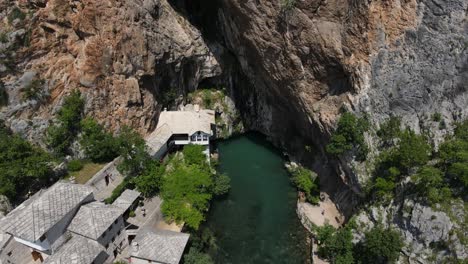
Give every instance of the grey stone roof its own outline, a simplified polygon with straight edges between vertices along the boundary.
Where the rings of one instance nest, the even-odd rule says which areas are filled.
[[[68,230],[77,234],[96,240],[109,228],[118,217],[122,215],[122,209],[118,207],[111,205],[107,205],[103,203],[97,202],[91,202],[93,203],[86,204],[81,207],[76,215],[68,227]]]
[[[104,247],[95,241],[76,235],[75,235],[56,252],[44,261],[44,264],[90,264],[101,254],[106,254]]]
[[[93,189],[91,187],[82,185],[62,182],[58,182],[47,190],[35,195],[20,205],[11,212],[1,221],[0,225],[5,232],[29,241],[36,241],[65,216],[84,201],[88,196],[92,194]]]
[[[113,206],[114,205],[121,208],[125,211],[137,200],[140,195],[140,192],[132,190],[127,189],[113,202]]]
[[[131,256],[134,257],[161,263],[176,264],[180,261],[182,255],[189,238],[189,234],[165,230],[150,230],[143,227],[137,234],[132,243]],[[133,246],[135,241],[139,246]]]
[[[156,129],[146,138],[146,143],[149,148],[150,155],[155,155],[166,142],[168,141],[172,134],[187,134],[190,136],[199,131],[212,135],[211,125],[215,123],[215,112],[212,110],[191,110],[187,111],[164,111],[160,113]]]

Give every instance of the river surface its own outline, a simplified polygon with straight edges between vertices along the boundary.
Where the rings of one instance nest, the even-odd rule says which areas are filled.
[[[259,134],[248,134],[217,143],[220,158],[219,171],[228,175],[231,179],[231,189],[228,195],[223,199],[214,201],[208,217],[207,226],[214,234],[218,248],[212,256],[216,263],[306,263],[308,258],[306,242],[306,232],[300,223],[295,212],[297,195],[294,188],[290,183],[288,173],[283,167],[284,161],[281,154]]]

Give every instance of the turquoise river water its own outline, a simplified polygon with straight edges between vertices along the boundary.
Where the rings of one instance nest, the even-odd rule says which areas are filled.
[[[306,263],[308,258],[306,240],[307,233],[300,223],[295,213],[296,193],[289,181],[288,172],[283,168],[284,161],[281,154],[260,135],[250,133],[245,135],[217,143],[220,157],[219,170],[231,177],[231,189],[229,194],[223,199],[215,201],[210,210],[207,225],[214,234],[218,249],[212,256],[216,263]]]

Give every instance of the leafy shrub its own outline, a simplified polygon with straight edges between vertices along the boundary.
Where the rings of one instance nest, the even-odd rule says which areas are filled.
[[[365,237],[363,242],[357,247],[358,254],[355,254],[360,257],[361,263],[377,263],[375,264],[383,263],[392,263],[396,261],[403,246],[404,245],[399,233],[396,231],[388,228],[386,229],[378,225],[365,233]]]
[[[418,191],[422,196],[427,198],[430,204],[434,204],[440,202],[445,199],[451,199],[451,192],[449,188],[444,184],[444,178],[443,173],[440,169],[430,166],[425,166],[416,174],[412,176],[412,178],[416,185]]]
[[[112,203],[127,189],[133,189],[135,186],[133,182],[130,178],[127,177],[112,191],[111,196],[105,199],[105,203],[107,204],[111,204]]]
[[[204,253],[203,253],[194,247],[191,247],[188,252],[188,253],[184,255],[184,262],[182,263],[189,264],[213,264],[214,262],[208,254]]]
[[[440,122],[442,119],[442,115],[438,112],[437,112],[433,114],[432,117],[432,121],[436,122]]]
[[[52,159],[48,153],[41,149],[31,144],[17,135],[13,134],[10,130],[5,127],[0,120],[0,194],[7,196],[10,200],[17,199],[19,195],[22,195],[36,188],[44,186],[50,180],[49,177],[53,174],[51,164]]]
[[[218,174],[214,175],[214,182],[213,193],[218,196],[226,194],[229,192],[231,186],[230,185],[230,179],[227,175],[223,174]]]
[[[327,153],[334,155],[341,155],[355,148],[358,160],[363,160],[367,157],[368,148],[364,140],[364,133],[369,129],[369,123],[363,118],[358,118],[350,112],[343,113],[338,122],[338,126],[335,132],[332,136],[330,142],[326,147]]]
[[[121,133],[118,137],[119,153],[123,160],[118,166],[118,170],[122,173],[128,176],[136,176],[140,174],[144,171],[146,166],[151,160],[151,158],[147,151],[147,147],[145,142],[143,138],[139,134],[128,127],[123,127]]]
[[[78,171],[82,169],[83,167],[83,162],[80,160],[71,160],[68,164],[67,166],[69,171]]]
[[[142,195],[146,197],[150,197],[156,194],[160,189],[162,182],[162,178],[165,171],[166,167],[154,161],[148,163],[143,173],[139,176],[134,178],[133,180],[138,191],[142,193]]]
[[[392,140],[397,138],[400,136],[401,128],[401,118],[393,116],[392,116],[382,124],[381,124],[380,128],[377,132],[377,134],[384,143],[387,144],[391,142]]]
[[[94,119],[90,118],[86,118],[81,121],[81,128],[82,132],[80,141],[79,142],[85,153],[93,162],[107,162],[112,160],[118,156],[119,150],[119,144],[118,139],[114,138],[112,134],[105,131],[103,126],[97,123]]]
[[[135,217],[136,215],[135,211],[131,210],[129,213],[129,217]]]
[[[208,210],[210,198],[212,198],[211,189],[213,185],[213,180],[210,174],[203,170],[199,166],[193,165],[187,165],[185,166],[177,166],[165,176],[162,187],[161,194],[164,201],[161,208],[163,213],[169,220],[179,222],[177,223],[184,222],[187,226],[196,230],[204,219],[204,213]]]
[[[424,137],[420,135],[416,135],[413,131],[407,129],[400,132],[398,145],[393,147],[386,151],[382,151],[377,158],[377,164],[374,173],[374,179],[373,190],[376,197],[384,201],[388,201],[392,196],[393,191],[400,179],[402,173],[407,174],[411,168],[424,165],[429,161],[431,148]]]
[[[319,200],[319,189],[318,185],[315,180],[317,176],[314,172],[302,167],[298,167],[291,170],[292,175],[291,180],[296,187],[305,194],[307,201],[313,204],[317,204]]]
[[[318,227],[316,231],[317,233],[317,241],[319,246],[318,253],[320,257],[327,259],[332,263],[354,263],[353,251],[352,236],[351,230],[352,225],[348,225],[342,228],[337,230],[329,224],[326,224],[322,227]]]
[[[421,166],[425,164],[429,161],[431,150],[431,146],[427,142],[424,136],[420,135],[416,135],[411,129],[407,129],[402,132],[400,137],[400,141],[397,148],[392,152],[392,161],[396,167],[402,171],[407,172],[411,168],[417,166]]]
[[[282,0],[281,3],[281,8],[283,11],[292,10],[290,9],[294,8],[295,4],[296,4],[296,0]]]
[[[206,155],[202,152],[205,150],[205,146],[201,145],[190,144],[185,146],[184,145],[183,152],[185,162],[189,165],[201,165],[206,164],[207,160],[207,159]]]
[[[23,100],[40,100],[44,98],[43,90],[44,80],[38,79],[33,79],[31,83],[26,86],[21,90],[22,92],[22,96]]]
[[[462,187],[464,193],[468,188],[468,120],[465,121],[456,125],[454,136],[446,141],[440,146],[439,151],[439,157],[441,158],[444,168],[446,169],[447,175],[451,181],[453,186],[456,188]]]
[[[22,20],[24,20],[26,18],[26,14],[19,9],[18,7],[14,7],[10,13],[8,15],[8,19],[9,23],[13,23],[12,22],[17,19]]]
[[[47,131],[47,142],[49,146],[53,149],[56,154],[64,155],[69,152],[69,148],[80,130],[80,121],[81,121],[84,108],[84,101],[81,94],[78,90],[74,90],[70,95],[65,98],[63,105],[57,114],[58,124],[50,126]]]
[[[386,201],[390,199],[393,195],[393,190],[395,189],[396,185],[394,181],[390,180],[381,177],[377,177],[374,184],[375,192],[375,193],[378,199]]]

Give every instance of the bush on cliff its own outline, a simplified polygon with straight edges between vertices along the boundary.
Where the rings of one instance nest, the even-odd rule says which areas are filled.
[[[356,257],[361,261],[358,263],[373,263],[378,264],[393,263],[397,260],[401,250],[404,244],[399,233],[392,229],[388,228],[384,228],[378,225],[365,233],[365,237],[363,241],[355,247]]]
[[[47,142],[49,147],[53,149],[56,154],[61,155],[69,154],[71,145],[75,139],[81,128],[80,123],[83,115],[84,105],[84,101],[79,90],[74,90],[70,95],[65,98],[63,105],[57,114],[58,123],[49,127],[47,130]]]
[[[313,172],[303,167],[298,167],[290,169],[292,183],[298,188],[298,190],[304,193],[306,197],[307,201],[313,204],[317,204],[319,201],[319,188],[317,182],[317,175]]]
[[[0,194],[7,196],[10,200],[17,199],[19,195],[23,195],[30,191],[32,191],[45,185],[53,174],[51,164],[52,159],[48,153],[38,147],[33,145],[19,136],[14,134],[0,122]]]
[[[332,136],[330,142],[326,147],[327,153],[337,156],[345,153],[354,149],[356,150],[357,160],[365,160],[366,156],[367,156],[368,148],[364,140],[364,133],[369,129],[369,124],[367,120],[363,118],[357,118],[354,114],[347,112],[343,113],[338,122],[338,125],[336,130]]]
[[[344,227],[337,230],[332,226],[326,223],[323,227],[318,227],[316,230],[317,235],[316,237],[318,245],[319,245],[318,254],[321,258],[324,258],[330,261],[330,263],[341,264],[345,264],[354,263],[352,237],[352,225],[348,225]]]
[[[401,132],[401,118],[394,116],[392,116],[387,120],[380,125],[380,129],[377,132],[377,134],[380,138],[383,141],[384,145],[391,145],[391,144],[394,140],[395,139],[399,137]]]
[[[446,141],[440,146],[439,155],[442,161],[442,167],[446,170],[446,174],[452,185],[455,189],[461,189],[461,194],[466,193],[468,189],[468,120],[465,121],[457,125],[453,136]]]
[[[445,199],[451,199],[451,192],[444,182],[444,177],[443,172],[439,169],[432,166],[424,166],[418,173],[412,176],[412,180],[416,183],[418,193],[424,197],[426,197],[429,203],[432,204],[438,203]]]

